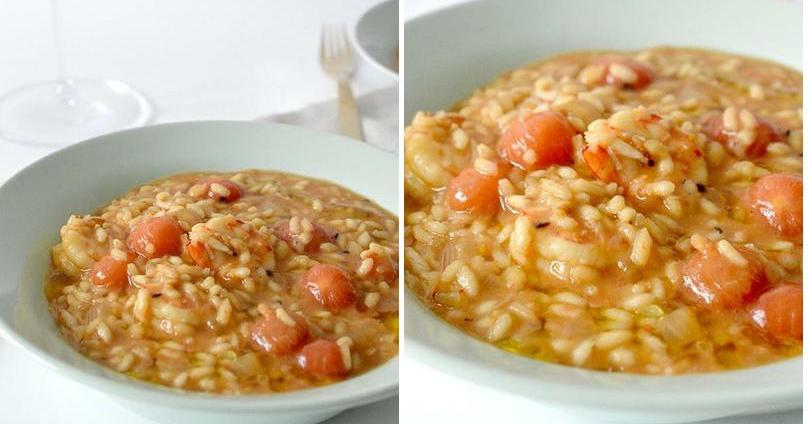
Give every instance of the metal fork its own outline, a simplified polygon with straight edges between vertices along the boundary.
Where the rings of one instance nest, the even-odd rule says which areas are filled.
[[[353,54],[351,47],[348,41],[344,26],[333,26],[323,25],[321,31],[320,54],[320,62],[324,72],[338,82],[338,113],[342,133],[355,139],[364,140],[361,122],[356,102],[349,83],[350,78],[354,71]]]

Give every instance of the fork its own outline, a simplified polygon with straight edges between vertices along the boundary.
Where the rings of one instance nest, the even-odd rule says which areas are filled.
[[[347,38],[344,26],[333,26],[323,25],[321,30],[320,55],[321,66],[326,74],[338,82],[338,114],[342,133],[350,137],[364,141],[361,122],[356,102],[349,83],[350,78],[354,70],[353,53]]]

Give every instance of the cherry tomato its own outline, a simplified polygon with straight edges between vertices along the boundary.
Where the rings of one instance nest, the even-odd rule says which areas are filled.
[[[321,377],[338,377],[347,374],[347,370],[343,361],[341,352],[339,347],[335,342],[327,340],[321,339],[308,344],[302,348],[297,357],[299,366],[307,372],[313,375]]]
[[[762,294],[749,312],[753,321],[766,335],[776,339],[795,339],[802,340],[802,330],[803,320],[802,316],[803,296],[802,286],[795,284],[787,284],[772,289]]]
[[[300,348],[307,340],[309,333],[305,323],[300,317],[295,314],[290,314],[290,318],[294,321],[294,325],[284,322],[274,314],[271,313],[266,316],[259,319],[253,325],[250,332],[252,342],[262,350],[279,355],[285,355],[293,352]]]
[[[313,224],[312,238],[303,248],[306,253],[312,253],[318,251],[321,244],[334,241],[335,239],[334,235],[329,231],[317,224]],[[274,231],[275,235],[280,239],[288,243],[290,246],[293,245],[295,236],[291,232],[288,219],[280,222],[275,226]]]
[[[237,200],[243,195],[244,191],[240,185],[234,181],[221,179],[223,180],[213,180],[206,183],[207,189],[206,193],[208,197],[221,202],[225,202],[229,203]]]
[[[747,264],[743,266],[737,264],[729,259],[719,252],[714,244],[702,251],[694,251],[682,266],[684,293],[693,303],[708,307],[714,306],[729,309],[737,308],[747,305],[757,297],[768,285],[768,280],[762,263],[747,248],[736,246],[734,247],[746,260]]]
[[[745,205],[757,219],[766,224],[783,236],[796,239],[802,239],[803,184],[800,176],[786,174],[770,174],[761,178],[749,187],[743,199]]]
[[[467,212],[476,215],[492,215],[497,213],[500,209],[500,199],[498,189],[498,177],[479,173],[475,168],[467,168],[451,180],[447,188],[446,199],[449,208],[455,211],[462,212]]]
[[[501,136],[498,143],[498,149],[503,156],[514,165],[528,171],[558,165],[571,164],[573,160],[573,148],[572,137],[576,134],[576,130],[563,115],[552,111],[543,111],[523,117],[514,119],[507,130]]]
[[[115,289],[123,289],[128,283],[127,263],[114,258],[110,255],[106,255],[98,261],[94,263],[90,273],[91,280],[95,285]]]
[[[181,236],[183,232],[180,226],[173,218],[166,216],[150,218],[145,219],[136,225],[127,238],[127,244],[130,249],[142,256],[148,258],[154,258],[169,255],[178,255],[181,250]]]
[[[622,87],[628,87],[635,90],[639,90],[648,86],[654,80],[654,74],[650,67],[636,60],[625,57],[610,56],[599,59],[595,62],[606,67],[606,70],[603,81],[607,84],[616,85]],[[634,81],[624,79],[631,76],[616,74],[614,68],[610,65],[622,65],[629,69],[633,75]]]
[[[330,310],[338,310],[346,308],[352,305],[355,301],[357,297],[357,293],[346,272],[337,266],[324,264],[318,264],[309,269],[301,278],[300,283],[304,292],[320,305]]]
[[[708,116],[704,122],[703,127],[703,132],[710,138],[724,145],[732,151],[739,142],[736,132],[728,130],[724,127],[723,116],[719,112]],[[776,129],[769,123],[758,118],[758,126],[756,129],[756,138],[744,151],[745,157],[754,158],[762,156],[766,153],[767,147],[771,142],[777,141],[780,137]]]

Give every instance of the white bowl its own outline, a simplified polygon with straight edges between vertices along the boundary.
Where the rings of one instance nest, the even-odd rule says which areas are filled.
[[[351,36],[353,43],[361,57],[383,73],[397,80],[399,75],[396,64],[399,44],[398,19],[398,0],[386,0],[372,7],[362,14],[355,23],[351,32]]]
[[[765,0],[717,1],[681,0],[676,2],[579,0],[566,2],[547,0],[483,0],[439,10],[404,23],[405,122],[409,122],[416,111],[445,109],[505,71],[540,58],[570,50],[635,49],[658,45],[700,46],[767,58],[801,70],[801,12],[799,4]],[[508,393],[563,408],[566,412],[625,422],[685,422],[731,415],[772,412],[800,408],[802,395],[802,360],[796,358],[765,366],[736,371],[668,377],[595,372],[536,361],[514,355],[474,339],[443,322],[407,293],[404,300],[404,354],[420,363],[449,374]],[[762,37],[762,28],[778,28]]]
[[[346,409],[383,399],[396,394],[398,381],[398,358],[393,359],[379,368],[343,382],[316,389],[269,395],[220,396],[169,389],[132,380],[88,360],[67,344],[51,320],[43,294],[44,279],[49,260],[48,247],[58,241],[58,229],[71,213],[89,213],[136,186],[165,175],[194,171],[231,171],[249,168],[280,170],[333,181],[366,196],[392,212],[398,210],[396,157],[366,144],[345,138],[283,125],[240,122],[197,122],[154,126],[106,135],[71,146],[47,156],[19,172],[0,188],[0,270],[0,334],[44,365],[67,378],[107,394],[134,412],[161,422],[230,423],[273,423],[306,424],[321,421]]]
[[[799,1],[773,0],[681,0],[677,1],[615,0],[608,1],[592,0],[559,1],[549,0],[481,0],[450,7],[406,21],[404,27],[403,59],[405,122],[409,122],[416,111],[445,108],[470,95],[473,90],[491,81],[502,72],[550,55],[577,50],[613,49],[628,50],[660,45],[696,46],[767,58],[798,69],[802,68],[802,13]]]

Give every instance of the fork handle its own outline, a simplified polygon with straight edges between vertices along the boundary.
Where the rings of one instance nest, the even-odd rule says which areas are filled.
[[[338,114],[342,133],[349,137],[364,141],[361,121],[357,105],[348,80],[341,78],[338,82]]]

